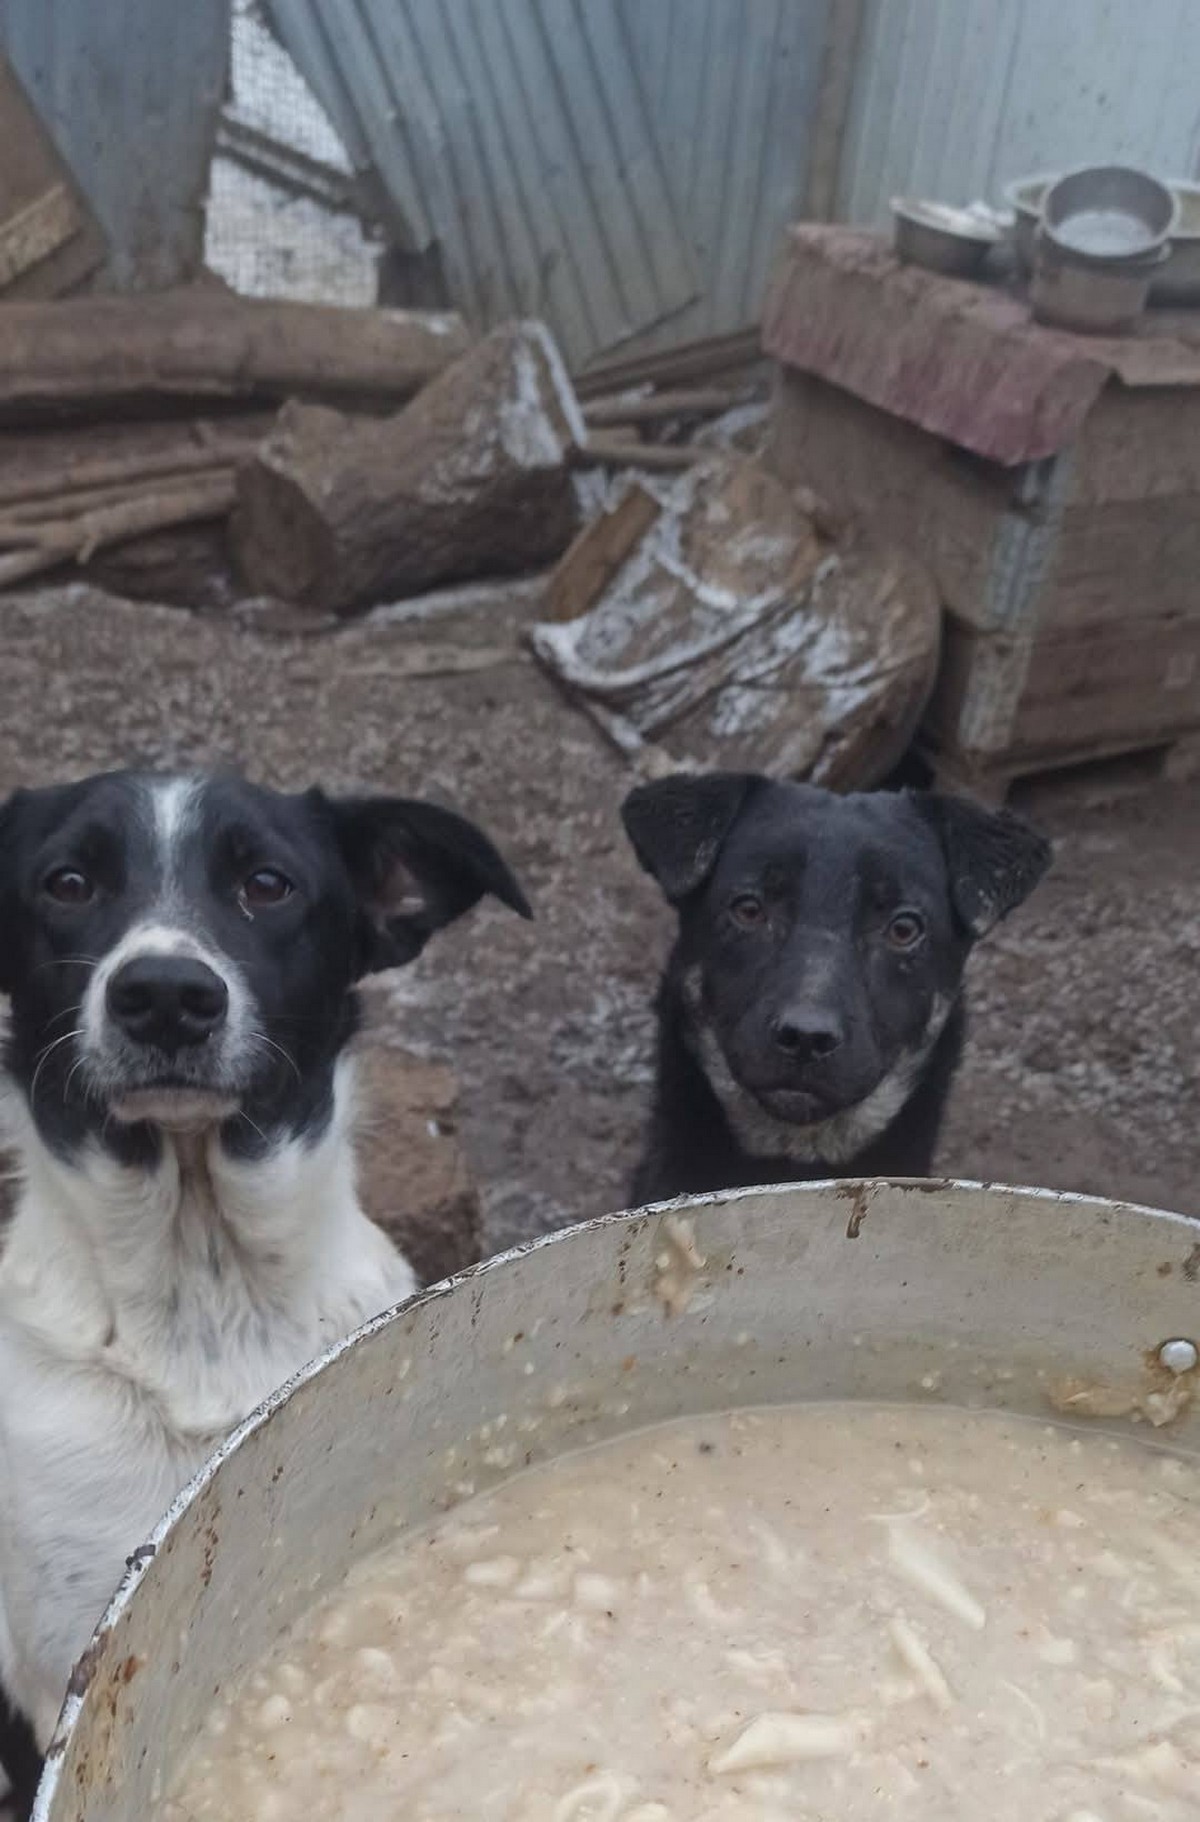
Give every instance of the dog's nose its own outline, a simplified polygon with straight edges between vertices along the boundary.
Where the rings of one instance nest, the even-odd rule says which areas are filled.
[[[798,1062],[821,1060],[836,1051],[845,1040],[845,1026],[836,1013],[829,1008],[803,1007],[790,1008],[778,1015],[772,1024],[772,1033],[776,1046],[788,1056]]]
[[[139,1043],[153,1045],[165,1051],[174,1051],[206,1041],[222,1024],[228,1011],[228,990],[223,980],[204,963],[189,958],[165,955],[149,955],[130,960],[118,970],[109,983],[106,998],[109,1015],[128,1037]]]

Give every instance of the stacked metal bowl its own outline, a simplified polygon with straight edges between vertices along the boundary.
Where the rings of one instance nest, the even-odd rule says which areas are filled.
[[[1131,167],[1110,165],[1087,167],[1050,181],[1043,190],[1033,244],[1030,298],[1033,314],[1043,322],[1083,332],[1116,333],[1131,327],[1144,311],[1154,279],[1172,255],[1171,238],[1178,224],[1179,203],[1173,188]]]

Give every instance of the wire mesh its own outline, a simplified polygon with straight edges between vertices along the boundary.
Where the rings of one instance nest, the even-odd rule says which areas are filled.
[[[367,305],[376,299],[379,245],[351,206],[337,206],[317,193],[337,197],[353,174],[349,158],[328,116],[264,21],[255,0],[234,0],[231,29],[230,87],[210,179],[205,246],[206,264],[241,294]]]

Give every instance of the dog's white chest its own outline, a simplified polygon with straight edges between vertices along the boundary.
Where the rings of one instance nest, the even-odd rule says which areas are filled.
[[[348,1151],[337,1121],[324,1146],[278,1155],[249,1169],[173,1156],[135,1188],[95,1160],[87,1174],[34,1154],[18,1214],[0,1265],[0,1681],[33,1719],[44,1746],[71,1669],[120,1578],[124,1566],[213,1447],[266,1397],[322,1350],[415,1288],[409,1265],[357,1207]]]

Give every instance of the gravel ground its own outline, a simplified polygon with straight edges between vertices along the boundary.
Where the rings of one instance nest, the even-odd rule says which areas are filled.
[[[452,1064],[463,1081],[463,1136],[484,1190],[491,1246],[622,1205],[649,1088],[651,990],[669,938],[669,917],[627,850],[615,815],[630,774],[584,718],[567,707],[524,656],[520,636],[536,596],[527,588],[372,617],[371,623],[319,638],[122,602],[74,586],[0,602],[0,788],[54,780],[113,764],[185,765],[235,763],[265,782],[287,786],[378,787],[450,800],[485,824],[523,875],[539,914],[532,927],[489,907],[439,939],[415,967],[395,977],[384,1012],[397,1042]],[[1200,787],[1157,787],[1106,797],[1094,782],[1038,789],[1028,806],[1058,843],[1057,867],[1030,905],[981,950],[971,970],[972,1038],[947,1125],[940,1164],[949,1173],[1096,1191],[1200,1213],[1200,1102],[1193,1002],[1200,955]],[[470,650],[479,669],[446,672]]]

